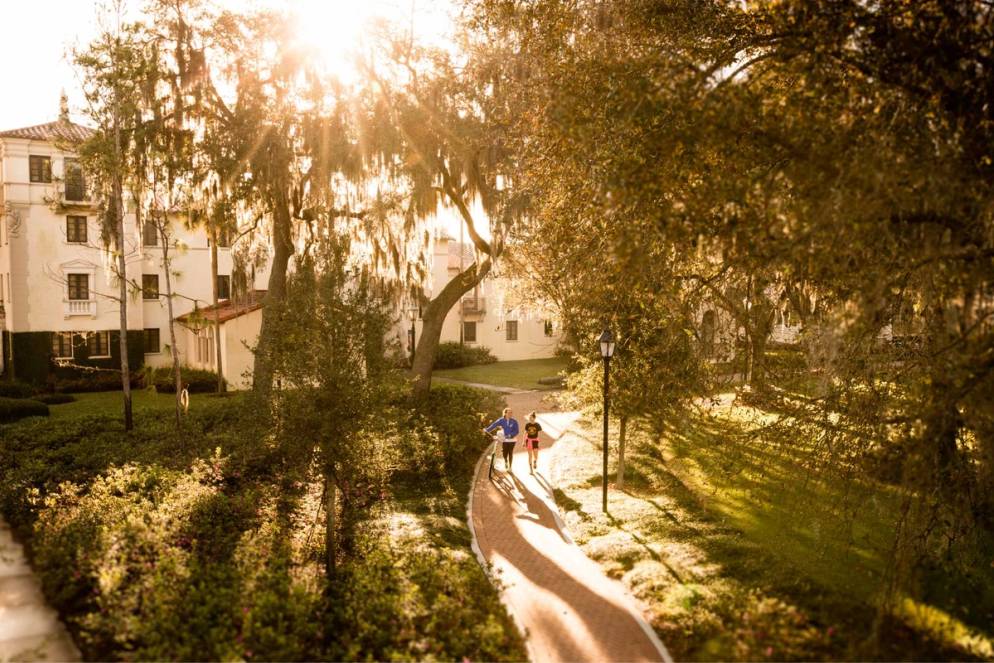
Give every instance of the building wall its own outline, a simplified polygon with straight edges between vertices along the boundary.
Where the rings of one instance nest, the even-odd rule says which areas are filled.
[[[547,358],[554,356],[561,337],[561,330],[557,324],[553,324],[553,335],[546,335],[546,321],[556,323],[553,313],[534,303],[516,301],[507,279],[489,276],[462,299],[482,303],[482,311],[478,313],[460,312],[461,303],[451,309],[444,322],[440,342],[460,342],[460,328],[463,322],[476,322],[476,341],[465,341],[466,345],[473,347],[487,347],[501,361]],[[459,243],[446,237],[440,237],[435,240],[433,252],[431,293],[437,293],[464,268],[473,262],[472,245]],[[407,349],[407,337],[411,322],[405,314],[398,323],[397,334],[403,348]],[[517,340],[507,340],[507,321],[516,321],[518,328]],[[415,324],[417,338],[421,333],[421,322]],[[464,255],[460,263],[460,249]]]
[[[65,154],[46,141],[5,138],[0,139],[0,275],[3,290],[0,329],[15,333],[68,331],[89,332],[119,329],[118,284],[108,261],[112,258],[102,248],[96,207],[79,205],[64,208],[55,203],[61,193]],[[171,363],[165,276],[161,247],[145,247],[134,213],[125,215],[125,238],[128,280],[141,285],[143,274],[158,274],[160,297],[149,301],[134,292],[128,302],[128,328],[134,330],[159,328],[160,352],[147,354],[144,361],[156,367]],[[178,245],[171,250],[173,281],[173,317],[210,305],[212,296],[209,242],[205,231],[188,229],[182,219],[175,218],[172,227]],[[73,306],[84,309],[70,312],[66,280],[67,273],[87,273],[92,303]],[[52,183],[30,183],[29,155],[51,157]],[[87,243],[68,243],[66,235],[66,216],[79,215],[87,217]],[[218,250],[218,274],[230,275],[233,267],[229,248]],[[189,363],[190,354],[186,336],[177,328],[177,348],[183,363]],[[253,287],[264,287],[269,273],[260,269]]]
[[[253,349],[257,343],[262,319],[262,309],[256,309],[221,323],[221,338],[222,370],[229,389],[249,389],[252,385],[252,373],[254,366],[254,356]],[[213,371],[216,367],[214,361],[205,356],[203,362],[197,351],[198,338],[200,334],[207,334],[211,348],[214,342],[213,324],[206,322],[201,326],[196,328],[176,323],[177,334],[181,337],[183,346],[188,349],[185,364],[193,368]]]
[[[223,367],[225,379],[232,389],[247,389],[252,387],[252,373],[254,365],[254,357],[253,348],[257,345],[262,319],[262,310],[258,309],[241,315],[222,324],[222,345],[223,357],[226,362]]]

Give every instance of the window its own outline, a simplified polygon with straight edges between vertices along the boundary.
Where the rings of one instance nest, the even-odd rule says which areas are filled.
[[[88,274],[67,274],[68,296],[68,300],[89,300]]]
[[[213,365],[214,361],[213,348],[213,339],[208,328],[202,328],[197,333],[197,362],[203,364]]]
[[[145,220],[142,227],[142,240],[144,246],[158,246],[158,229],[154,223],[149,220]]]
[[[159,274],[142,274],[142,285],[143,299],[148,300],[156,300],[159,296]]]
[[[477,335],[476,334],[476,322],[463,322],[463,338],[464,342],[476,342]]]
[[[55,358],[72,358],[73,354],[73,332],[55,332],[52,336],[52,353]]]
[[[144,328],[144,352],[147,354],[161,353],[160,338],[160,330],[157,328]]]
[[[544,323],[544,333],[546,337],[550,337],[554,335],[554,326],[552,320],[546,320]]]
[[[230,275],[217,275],[217,296],[219,300],[224,299],[230,299]]]
[[[29,178],[31,183],[52,183],[51,158],[46,156],[29,155]]]
[[[66,234],[67,242],[74,243],[87,243],[87,218],[84,216],[67,216]]]
[[[518,321],[506,321],[506,341],[518,341]]]
[[[90,333],[87,338],[88,352],[89,357],[110,357],[110,331],[99,331]]]
[[[76,159],[65,158],[64,162],[65,188],[65,199],[68,201],[81,201],[86,198],[85,183],[82,168]]]

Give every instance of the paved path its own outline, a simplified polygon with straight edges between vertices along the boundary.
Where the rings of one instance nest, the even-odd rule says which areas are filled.
[[[15,541],[7,524],[0,517],[0,661],[80,661],[80,655],[54,610],[47,606],[41,592],[39,581],[33,574],[25,559],[21,545]]]
[[[489,454],[481,461],[471,495],[470,520],[480,555],[492,565],[503,586],[502,597],[525,634],[530,658],[537,663],[556,661],[669,661],[669,655],[645,621],[634,600],[621,584],[611,579],[573,543],[558,516],[542,450],[536,474],[529,473],[526,452],[519,443],[512,466],[514,474],[495,472],[493,481],[488,479]],[[553,412],[540,401],[547,392],[520,392],[506,397],[515,417],[522,423],[529,411],[537,409],[542,426],[541,449],[547,450],[577,416],[573,413]],[[496,466],[503,469],[500,458]]]
[[[450,384],[454,384],[508,394],[513,394],[524,393],[519,389],[482,383],[468,382],[463,380],[459,380],[451,378],[439,377],[432,377],[433,382],[437,382]]]

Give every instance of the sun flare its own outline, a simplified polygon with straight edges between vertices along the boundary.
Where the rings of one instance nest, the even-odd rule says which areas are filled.
[[[395,28],[411,31],[419,42],[439,45],[449,40],[451,21],[449,0],[342,0],[287,0],[287,7],[297,22],[298,35],[303,45],[316,51],[327,71],[346,83],[354,81],[358,75],[356,64],[358,55],[369,45],[369,39],[377,22],[385,21],[393,24]]]

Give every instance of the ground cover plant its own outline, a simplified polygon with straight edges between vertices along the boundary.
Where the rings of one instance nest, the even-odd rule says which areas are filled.
[[[343,557],[334,578],[325,577],[321,482],[307,462],[301,463],[274,442],[246,393],[224,398],[200,395],[177,433],[168,415],[170,396],[149,394],[166,402],[162,410],[136,408],[135,429],[126,433],[117,413],[87,414],[82,410],[53,421],[34,419],[0,428],[0,507],[27,547],[48,599],[60,611],[87,659],[408,659],[417,658],[518,660],[524,657],[521,639],[470,549],[464,497],[481,446],[479,417],[493,415],[501,404],[490,394],[441,385],[418,415],[401,401],[382,416],[404,447],[395,473],[375,505],[362,515],[355,546],[362,553]],[[79,402],[53,408],[74,408]]]
[[[935,588],[913,599],[907,595],[881,615],[879,602],[889,580],[888,567],[901,500],[889,486],[852,476],[850,482],[818,475],[817,451],[793,438],[784,440],[774,425],[777,413],[734,401],[730,393],[706,410],[689,410],[657,422],[641,419],[629,428],[626,490],[611,490],[608,516],[601,514],[601,434],[598,419],[587,419],[555,444],[552,481],[563,517],[577,542],[611,574],[623,580],[647,606],[650,619],[675,658],[699,660],[986,659],[992,654],[994,603],[992,571],[979,565],[973,578],[963,578],[937,567],[925,580]],[[611,478],[616,471],[616,445],[612,445]],[[938,589],[951,583],[958,588],[950,594]],[[611,438],[617,440],[618,428],[612,425]]]

